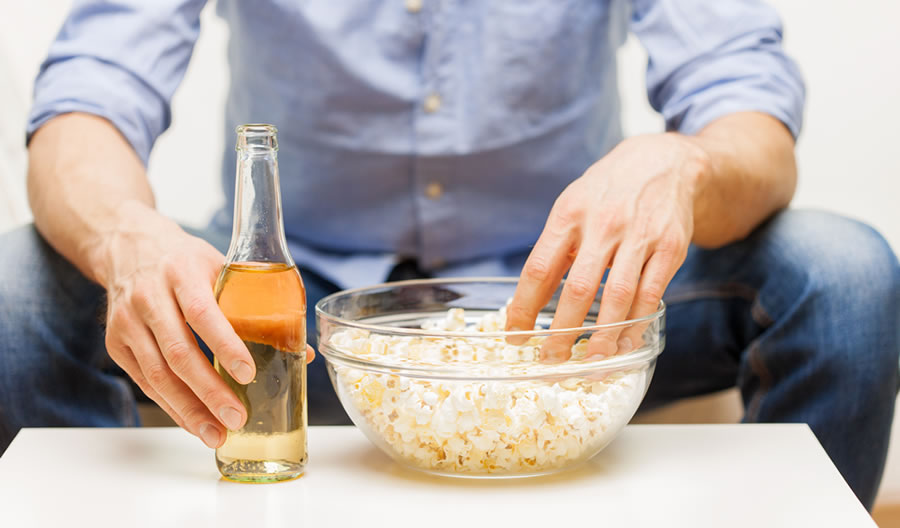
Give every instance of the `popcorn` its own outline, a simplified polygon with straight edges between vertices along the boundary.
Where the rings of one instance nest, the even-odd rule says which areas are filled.
[[[602,376],[517,379],[502,381],[482,378],[546,374],[546,366],[537,362],[543,337],[533,337],[523,346],[510,345],[501,337],[480,337],[480,333],[501,331],[505,325],[505,309],[485,315],[473,323],[467,323],[464,310],[456,308],[422,325],[424,329],[472,334],[464,337],[373,336],[360,329],[346,329],[331,336],[329,346],[347,355],[399,367],[465,365],[473,380],[428,380],[396,374],[363,371],[332,362],[339,391],[356,423],[383,440],[398,459],[422,469],[468,475],[540,473],[554,470],[590,457],[606,445],[634,413],[643,397],[647,373],[646,367],[614,372]],[[571,362],[586,362],[587,340],[582,338],[573,346]]]

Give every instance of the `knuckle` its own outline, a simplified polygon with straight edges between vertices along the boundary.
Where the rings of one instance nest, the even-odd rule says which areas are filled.
[[[595,221],[599,229],[608,233],[615,234],[623,232],[628,224],[625,219],[628,216],[623,212],[621,212],[616,209],[610,209],[608,210],[599,212]]]
[[[172,370],[175,372],[187,372],[193,351],[191,347],[186,343],[182,341],[176,341],[167,345],[163,350],[163,354]]]
[[[554,213],[560,213],[574,209],[574,203],[573,194],[570,187],[564,190],[563,192],[558,195],[553,204],[551,210]]]
[[[549,262],[545,257],[537,255],[532,255],[525,266],[523,272],[524,276],[528,279],[537,282],[542,283],[550,279],[551,269]]]
[[[207,409],[198,403],[192,402],[181,407],[179,414],[184,422],[185,423],[196,429],[200,424],[208,421],[208,413]]]
[[[686,249],[687,244],[684,236],[676,232],[670,232],[665,234],[661,237],[657,246],[657,252],[674,257],[683,253]]]
[[[657,284],[649,284],[646,286],[642,287],[638,293],[637,298],[638,303],[645,305],[657,305],[662,297],[663,294],[662,287]]]
[[[159,363],[156,363],[149,366],[144,373],[144,375],[150,385],[159,391],[159,389],[165,386],[169,380],[169,373],[167,367]]]
[[[590,279],[580,276],[567,278],[566,285],[569,295],[574,299],[580,301],[586,301],[594,298],[596,294],[596,289]]]
[[[558,197],[553,206],[549,217],[550,225],[558,231],[566,231],[579,223],[582,218],[581,206],[577,202],[577,198],[573,193],[565,192]]]
[[[236,405],[232,402],[229,402],[224,396],[221,390],[213,386],[205,387],[201,389],[196,393],[201,402],[203,402],[207,407],[215,409],[219,408],[227,404],[231,406]]]
[[[120,353],[118,340],[115,334],[107,329],[104,341],[105,346],[108,353],[114,360]]]
[[[111,346],[107,343],[107,353],[110,359],[118,366],[127,373],[131,375],[128,368],[129,364],[126,360],[125,353],[121,346]]]
[[[129,303],[137,309],[141,313],[145,314],[152,313],[154,302],[151,292],[151,288],[147,285],[142,283],[136,286],[131,292],[129,296]]]
[[[114,306],[109,306],[106,321],[106,325],[107,337],[116,340],[121,341],[123,336],[127,330],[131,327],[135,320],[135,316],[133,312],[121,304],[117,304]]]
[[[607,284],[604,290],[604,294],[608,300],[617,305],[628,305],[633,298],[634,294],[634,289],[632,285],[625,281],[619,280]]]
[[[204,321],[209,317],[211,306],[206,299],[199,297],[194,297],[187,302],[185,307],[184,314],[188,321]]]
[[[162,256],[162,269],[167,279],[171,280],[179,275],[179,274],[184,268],[178,257],[171,255]]]
[[[626,220],[628,216],[625,211],[621,211],[621,207],[612,206],[610,207],[592,211],[591,216],[589,221],[591,230],[596,234],[602,234],[605,238],[610,237],[615,237],[622,234],[628,224]]]
[[[551,232],[557,236],[564,236],[576,228],[580,223],[580,215],[575,211],[565,209],[554,213],[551,217],[552,221],[550,224]]]

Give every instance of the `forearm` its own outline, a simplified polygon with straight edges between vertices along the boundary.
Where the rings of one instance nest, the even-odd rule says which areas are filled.
[[[728,115],[711,123],[690,139],[706,153],[708,163],[706,168],[697,179],[694,204],[694,228],[693,243],[703,247],[717,247],[742,239],[772,214],[788,205],[794,193],[797,179],[793,137],[780,121],[766,114],[748,112]]]
[[[103,119],[82,114],[69,114],[52,119],[31,138],[28,183],[29,195],[38,229],[57,250],[107,290],[105,345],[110,358],[126,372],[149,398],[161,406],[176,422],[214,448],[221,446],[229,429],[241,429],[248,417],[245,407],[205,357],[192,332],[196,333],[209,347],[235,380],[248,384],[255,376],[254,360],[217,305],[212,286],[223,266],[224,256],[206,242],[183,231],[176,223],[153,210],[153,198],[141,160],[115,127]]]
[[[59,116],[49,121],[34,134],[29,146],[28,195],[37,228],[50,244],[88,277],[102,284],[105,271],[104,246],[119,226],[123,210],[132,207],[153,207],[154,200],[143,165],[131,147],[114,126],[104,119],[91,115],[74,113]]]

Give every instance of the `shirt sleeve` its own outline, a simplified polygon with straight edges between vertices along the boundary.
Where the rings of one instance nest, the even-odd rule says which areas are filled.
[[[651,106],[664,116],[667,129],[693,134],[712,121],[727,114],[742,111],[757,111],[769,114],[780,120],[796,138],[801,130],[805,92],[804,82],[797,66],[782,50],[782,24],[775,9],[759,0],[632,0],[631,28],[647,50],[649,58],[647,76],[648,94]]]
[[[72,112],[86,112],[106,118],[125,136],[145,164],[155,141],[170,125],[170,101],[185,72],[200,29],[199,14],[207,0],[76,0],[59,34],[53,43],[35,81],[33,105],[28,119],[26,141],[48,120],[60,114]]]

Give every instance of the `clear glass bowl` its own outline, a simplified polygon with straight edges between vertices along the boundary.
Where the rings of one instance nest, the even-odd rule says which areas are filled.
[[[336,293],[321,300],[316,307],[319,350],[324,357],[337,395],[351,419],[375,445],[401,464],[435,474],[468,477],[518,477],[544,474],[574,467],[600,452],[632,418],[648,388],[657,358],[664,346],[664,305],[647,317],[609,325],[585,325],[574,329],[548,330],[559,298],[560,289],[538,315],[534,331],[504,332],[505,308],[518,283],[511,279],[439,279],[396,282]],[[571,359],[551,362],[540,357],[546,339],[565,350],[573,343]],[[601,291],[586,320],[595,322]]]

